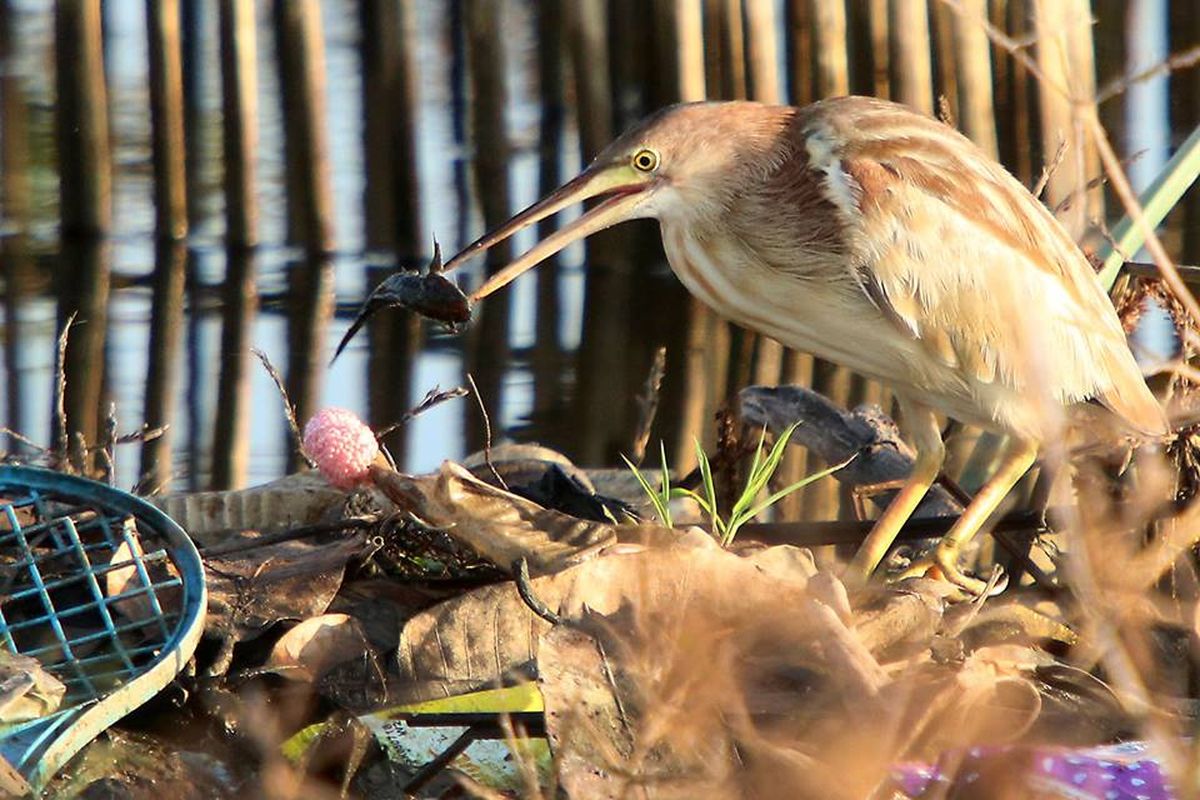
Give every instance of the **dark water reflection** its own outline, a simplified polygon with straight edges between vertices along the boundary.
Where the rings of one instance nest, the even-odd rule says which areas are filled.
[[[34,148],[26,168],[34,202],[25,219],[6,219],[6,364],[3,373],[6,425],[44,444],[56,429],[52,410],[55,333],[64,321],[62,309],[80,309],[67,352],[66,414],[89,441],[96,441],[101,409],[114,402],[121,432],[170,421],[170,431],[139,454],[134,446],[118,449],[118,480],[130,486],[142,472],[191,486],[267,479],[283,472],[292,453],[275,388],[259,365],[237,355],[260,348],[289,376],[289,391],[304,417],[315,405],[336,404],[356,409],[381,424],[395,419],[432,387],[462,383],[462,342],[434,330],[415,336],[412,321],[396,314],[382,318],[327,371],[328,356],[364,290],[396,267],[386,227],[408,226],[426,250],[435,230],[448,250],[475,236],[481,226],[467,180],[462,109],[455,111],[451,80],[452,41],[444,3],[417,3],[417,60],[420,64],[418,153],[421,214],[398,207],[390,219],[370,201],[364,163],[364,75],[357,2],[322,4],[327,74],[328,134],[336,252],[316,259],[288,243],[283,125],[269,4],[258,7],[259,145],[255,164],[261,246],[251,253],[224,250],[219,75],[215,4],[201,4],[192,102],[191,232],[186,245],[156,245],[143,4],[105,3],[105,52],[114,165],[113,236],[101,243],[58,243],[53,116],[53,10],[38,2],[12,2],[4,12],[9,41],[2,68]],[[514,202],[534,199],[536,154],[530,147],[538,115],[528,99],[531,40],[518,37],[509,42],[510,124],[515,142],[525,143],[511,167]],[[426,469],[463,452],[463,421],[474,409],[452,403],[429,412],[411,424],[402,460],[412,469]],[[508,428],[523,423],[531,409],[530,376],[518,363],[504,365],[505,402],[496,425]],[[526,349],[533,341],[529,292],[516,291],[512,343]],[[578,275],[564,278],[562,330],[578,329]],[[529,8],[515,7],[514,25],[527,30]],[[240,450],[245,455],[245,475],[231,474]],[[384,146],[382,160],[400,156]]]
[[[259,246],[249,249],[227,244],[225,188],[236,175],[223,155],[221,62],[216,3],[184,2],[183,83],[190,233],[184,243],[157,243],[144,3],[104,2],[104,55],[113,164],[112,227],[108,237],[90,241],[59,236],[58,164],[75,156],[55,152],[54,5],[40,0],[0,0],[0,139],[4,143],[2,244],[4,282],[3,424],[49,446],[58,436],[54,398],[55,338],[71,309],[79,312],[66,354],[65,413],[91,443],[103,436],[107,408],[115,406],[119,432],[169,423],[167,434],[150,444],[118,449],[117,481],[189,488],[259,482],[276,476],[295,463],[278,393],[248,349],[259,348],[281,369],[302,418],[322,404],[352,407],[378,427],[393,422],[431,388],[460,385],[470,368],[493,409],[493,429],[561,447],[585,463],[611,459],[629,436],[636,394],[658,344],[670,347],[662,413],[679,415],[688,303],[664,264],[652,225],[629,225],[598,239],[590,249],[585,312],[583,250],[577,246],[489,303],[467,336],[458,338],[399,314],[379,316],[331,368],[327,360],[365,292],[397,266],[427,260],[434,231],[450,252],[579,168],[579,152],[659,103],[656,70],[674,54],[649,51],[649,34],[629,27],[641,0],[611,0],[612,18],[626,26],[610,36],[610,119],[581,138],[576,126],[579,82],[561,68],[572,56],[562,17],[572,4],[479,0],[392,2],[328,0],[317,5],[325,54],[324,126],[327,137],[330,253],[313,252],[314,229],[294,207],[281,86],[287,75],[277,43],[275,11],[287,3],[256,3],[258,143],[251,160]],[[425,471],[482,443],[482,425],[473,401],[457,401],[429,411],[388,442],[407,468]],[[404,11],[412,14],[409,50],[388,50],[370,31],[396,28]],[[852,90],[871,90],[871,70],[857,68]],[[1194,111],[1176,109],[1176,139]],[[403,103],[405,81],[416,89],[412,106]],[[516,238],[517,249],[532,243],[532,230]],[[463,273],[476,282],[484,264]]]

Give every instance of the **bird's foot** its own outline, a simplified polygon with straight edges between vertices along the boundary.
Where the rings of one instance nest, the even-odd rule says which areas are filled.
[[[964,600],[976,599],[984,595],[992,596],[1003,592],[1007,585],[1007,580],[1001,571],[992,580],[984,581],[964,573],[958,566],[958,550],[942,541],[932,554],[926,555],[914,561],[892,579],[896,581],[917,577],[938,578],[947,581],[962,591]]]

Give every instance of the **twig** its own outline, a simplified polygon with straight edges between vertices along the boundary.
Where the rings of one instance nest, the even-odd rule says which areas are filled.
[[[151,428],[144,424],[139,430],[117,436],[113,443],[117,445],[132,443],[143,443],[154,440],[161,437],[170,428],[169,424],[165,424],[160,426]]]
[[[295,441],[297,449],[306,463],[311,468],[316,467],[315,463],[303,449],[303,437],[296,416],[295,408],[290,399],[281,375],[264,352],[256,348],[251,348],[251,352],[258,358],[276,386],[284,406],[284,413]]]
[[[511,567],[514,577],[517,590],[524,603],[537,615],[553,625],[557,625],[562,622],[562,618],[537,597],[532,586],[527,559],[523,557],[516,560]]]
[[[457,387],[444,391],[436,386],[428,391],[423,399],[414,407],[404,413],[399,420],[383,428],[376,433],[376,438],[381,439],[421,414],[449,400],[463,397],[470,393],[465,387]]]
[[[1057,216],[1069,209],[1075,201],[1097,187],[1106,186],[1109,180],[1107,174],[1101,174],[1090,179],[1082,186],[1070,192],[1052,209],[1052,213]],[[1134,153],[1121,161],[1123,167],[1127,167],[1142,157],[1148,151],[1142,150]]]
[[[1090,128],[1103,165],[1110,178],[1110,183],[1129,216],[1140,229],[1144,238],[1144,244],[1157,266],[1164,281],[1195,321],[1200,321],[1200,306],[1183,281],[1155,231],[1146,219],[1140,203],[1096,114],[1093,106],[1088,111],[1085,120]]]
[[[1033,189],[1033,195],[1038,198],[1041,198],[1052,175],[1060,166],[1065,157],[1067,149],[1067,142],[1060,136],[1056,150],[1052,158],[1045,165],[1038,180]]]
[[[1170,56],[1162,61],[1141,70],[1121,76],[1111,81],[1099,90],[1096,95],[1096,103],[1101,104],[1126,91],[1130,86],[1173,71],[1188,68],[1200,63],[1200,44]]]
[[[962,0],[940,0],[958,15],[966,18],[982,26],[989,39],[1012,57],[1043,85],[1069,100],[1075,101],[1068,89],[1053,81],[1042,71],[1036,60],[1027,53],[1026,49],[1037,41],[1037,36],[1032,34],[1021,40],[1013,38],[992,24],[986,17],[970,13],[963,7]]]
[[[75,473],[79,475],[87,475],[87,462],[88,446],[84,434],[80,431],[75,431],[70,440],[67,456],[70,464]]]
[[[644,459],[647,445],[659,405],[661,384],[665,374],[666,358],[666,347],[659,347],[656,351],[641,394],[636,399],[639,415],[631,445],[630,460],[636,465],[640,465]]]
[[[939,121],[951,128],[955,128],[956,124],[949,100],[945,94],[939,93],[937,105],[937,117]]]
[[[5,434],[24,445],[44,454],[51,452],[50,449],[38,444],[26,436],[10,428],[0,426],[0,434]]]
[[[481,397],[472,374],[467,373],[467,379],[470,385],[472,393],[477,401],[484,425],[485,438],[483,451],[486,464],[501,488],[508,492],[509,487],[495,467],[491,457],[492,433],[489,414]]]
[[[69,337],[69,333],[75,321],[77,312],[73,311],[67,318],[63,328],[59,335],[57,345],[57,362],[55,376],[55,392],[56,434],[54,448],[60,464],[67,460],[67,454],[70,444],[65,406],[66,376],[66,353]]]
[[[208,558],[311,537],[346,530],[359,530],[368,529],[377,524],[378,520],[372,517],[350,517],[332,522],[301,526],[277,532],[260,535],[251,539],[240,539],[218,543],[199,548],[203,557]]]
[[[98,457],[101,481],[113,486],[115,481],[114,446],[116,439],[117,424],[115,403],[110,403],[109,410],[101,436],[101,440],[98,446]]]

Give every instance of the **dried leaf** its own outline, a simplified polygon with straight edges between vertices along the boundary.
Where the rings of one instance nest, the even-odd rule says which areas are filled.
[[[543,508],[535,503],[484,483],[459,464],[446,461],[435,476],[409,476],[372,466],[371,474],[377,486],[393,501],[434,527],[445,528],[449,534],[501,568],[508,569],[517,559],[526,558],[533,575],[555,572],[593,556],[605,547],[617,541],[616,525],[583,520]]]
[[[36,719],[57,711],[65,693],[65,686],[56,678],[44,669],[34,657],[15,654],[0,648],[0,723],[8,724]]]
[[[153,621],[158,617],[151,599],[150,588],[180,575],[170,559],[147,560],[139,537],[136,522],[131,516],[123,520],[123,541],[114,551],[109,561],[109,566],[114,568],[105,573],[105,591],[108,598],[119,598],[111,601],[109,605],[132,622]],[[164,613],[178,612],[182,602],[182,586],[153,588],[154,600]],[[145,578],[139,570],[136,561],[141,561],[145,572]],[[129,597],[119,597],[126,593]]]
[[[570,797],[606,799],[626,796],[628,780],[621,775],[621,767],[632,754],[634,744],[628,722],[624,717],[614,687],[606,678],[612,673],[605,667],[604,656],[595,640],[579,631],[559,626],[542,638],[538,651],[539,686],[544,702],[547,733],[556,761],[560,783]]]
[[[360,534],[324,544],[295,541],[245,550],[224,557],[206,559],[209,600],[206,634],[216,636],[230,636],[239,641],[253,639],[275,622],[286,619],[302,619],[324,613],[341,585],[345,564],[362,551],[364,537]]]
[[[512,583],[485,586],[417,614],[403,626],[397,651],[398,682],[396,700],[406,703],[459,694],[492,685],[508,672],[531,662],[536,654],[538,637],[550,629],[549,623],[534,614],[525,604]],[[537,595],[553,608],[556,604],[550,590],[556,586],[556,577],[533,580]]]
[[[304,620],[284,634],[276,643],[263,667],[291,680],[316,682],[337,665],[363,656],[371,651],[370,645],[357,621],[345,614],[326,614]]]

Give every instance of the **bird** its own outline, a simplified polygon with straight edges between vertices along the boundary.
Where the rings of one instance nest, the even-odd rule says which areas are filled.
[[[941,540],[930,558],[929,569],[972,592],[982,585],[958,568],[959,553],[1048,446],[1060,441],[1073,408],[1100,405],[1129,433],[1149,438],[1166,434],[1167,419],[1139,370],[1116,312],[1084,253],[1047,208],[1004,168],[951,126],[895,102],[848,95],[797,107],[741,101],[686,103],[663,108],[618,137],[573,179],[467,246],[446,264],[447,271],[561,209],[595,199],[590,210],[546,236],[490,277],[470,296],[476,303],[573,242],[630,219],[657,219],[668,264],[687,289],[721,316],[793,348],[835,363],[891,386],[915,454],[913,470],[849,562],[844,576],[860,583],[871,576],[942,469],[945,453],[937,414],[1004,434],[1007,445],[993,473]]]

